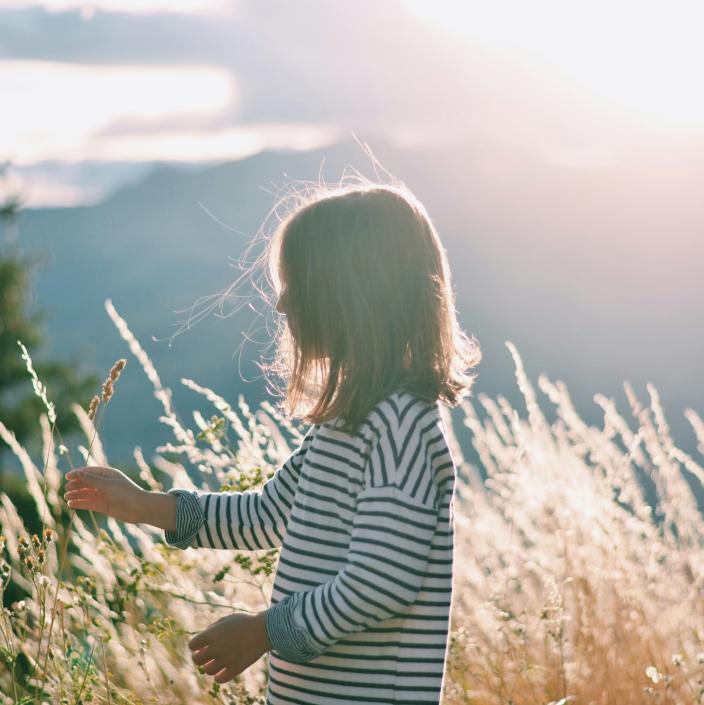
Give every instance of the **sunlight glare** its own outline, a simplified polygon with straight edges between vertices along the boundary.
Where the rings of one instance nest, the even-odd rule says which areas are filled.
[[[549,0],[534,0],[530,3],[501,0],[482,4],[474,0],[406,0],[409,8],[415,15],[454,35],[509,54],[543,72],[548,71],[559,77],[572,88],[576,84],[596,101],[605,102],[654,126],[670,130],[704,132],[704,92],[698,88],[704,57],[704,44],[701,40],[701,29],[704,24],[704,3],[694,0],[676,0],[672,2],[593,0],[589,3]]]
[[[0,60],[0,94],[13,97],[3,105],[3,129],[0,135],[0,153],[20,164],[47,158],[72,158],[72,153],[84,150],[87,143],[101,137],[101,133],[121,132],[121,122],[131,121],[144,129],[166,129],[162,123],[172,120],[204,121],[236,102],[237,94],[235,80],[231,73],[223,68],[208,66],[118,66],[67,64],[40,61]]]

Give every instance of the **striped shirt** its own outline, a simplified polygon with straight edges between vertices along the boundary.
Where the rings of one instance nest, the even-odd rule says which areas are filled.
[[[375,406],[354,435],[337,428],[336,420],[310,426],[298,448],[258,492],[193,492],[176,487],[168,491],[178,497],[176,531],[165,533],[165,542],[176,547],[253,550],[281,547],[266,623],[270,651],[267,705],[336,705],[340,703],[439,704],[444,678],[453,582],[453,500],[456,468],[451,455],[438,402],[432,404],[398,388]]]

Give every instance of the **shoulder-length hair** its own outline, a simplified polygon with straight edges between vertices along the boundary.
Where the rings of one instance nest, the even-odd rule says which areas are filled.
[[[351,185],[317,187],[304,194],[295,194],[296,206],[279,223],[269,240],[265,254],[268,271],[286,323],[277,329],[275,360],[263,369],[277,373],[287,384],[283,401],[286,414],[314,425],[338,419],[343,430],[354,434],[374,406],[396,389],[403,389],[432,404],[439,400],[452,407],[469,394],[476,375],[469,372],[482,358],[477,339],[468,337],[458,325],[450,270],[445,249],[422,203],[401,182],[390,185],[364,181]]]

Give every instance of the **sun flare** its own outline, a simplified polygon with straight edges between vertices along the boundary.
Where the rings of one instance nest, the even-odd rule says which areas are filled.
[[[577,87],[593,100],[630,114],[651,125],[669,130],[704,132],[704,92],[698,88],[704,56],[704,44],[701,40],[701,28],[704,22],[704,4],[693,0],[664,2],[621,0],[617,2],[601,0],[586,2],[539,0],[527,3],[504,0],[481,4],[473,0],[407,0],[409,9],[416,15],[457,36],[510,55],[545,72],[551,72],[572,87]]]

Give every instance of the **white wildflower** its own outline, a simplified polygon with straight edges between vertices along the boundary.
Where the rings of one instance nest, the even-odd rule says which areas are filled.
[[[645,675],[651,679],[653,683],[657,683],[656,684],[662,680],[662,676],[654,666],[648,666],[645,670]]]

